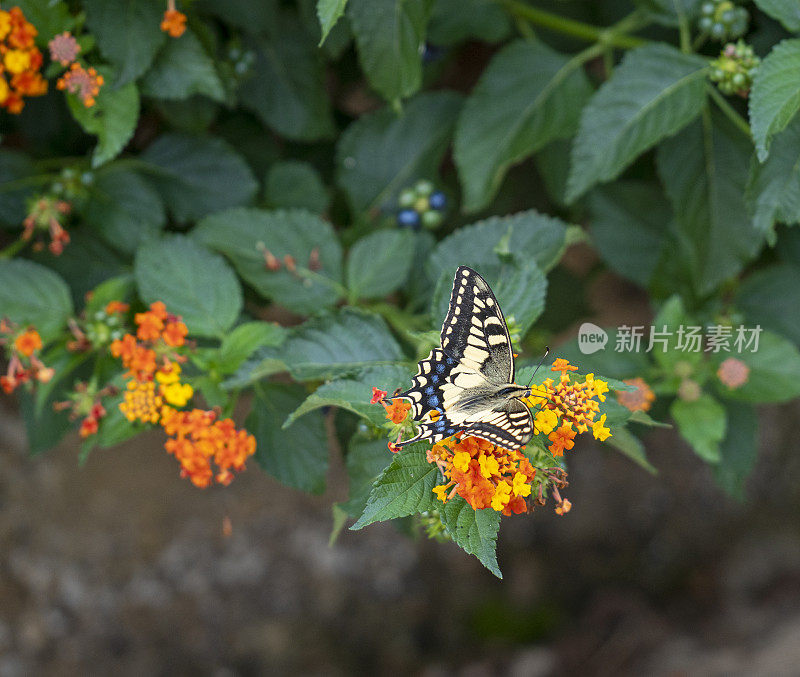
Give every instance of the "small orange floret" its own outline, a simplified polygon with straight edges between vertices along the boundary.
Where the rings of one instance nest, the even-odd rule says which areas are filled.
[[[386,418],[396,424],[399,424],[403,422],[407,416],[411,408],[411,404],[402,399],[398,398],[399,399],[394,399],[390,405],[384,405],[387,413]]]
[[[624,384],[635,386],[637,390],[629,391],[619,391],[617,394],[618,401],[631,411],[646,411],[650,409],[656,396],[645,381],[640,377],[624,380]]]
[[[127,312],[129,309],[129,304],[120,301],[114,300],[108,303],[105,307],[105,312],[110,315]]]
[[[183,322],[175,320],[176,321],[168,321],[161,336],[166,344],[172,347],[177,347],[182,346],[185,342],[185,338],[188,334],[188,330],[186,326]]]
[[[167,32],[171,37],[176,38],[180,37],[186,30],[186,15],[179,11],[174,9],[166,9],[163,19],[160,25],[162,31]]]
[[[38,332],[34,329],[28,329],[17,337],[14,342],[14,347],[16,351],[25,356],[29,357],[37,350],[41,349],[42,345],[42,341]]]
[[[570,364],[569,361],[563,358],[557,358],[551,367],[551,371],[562,371],[560,372],[569,371],[576,371],[578,367]]]
[[[739,388],[747,382],[749,377],[750,369],[747,364],[740,360],[735,358],[728,358],[720,364],[716,374],[722,383],[732,389]]]
[[[373,386],[372,391],[372,397],[369,404],[376,404],[382,401],[387,396],[387,392],[379,389]]]
[[[99,428],[98,422],[96,418],[89,416],[84,419],[81,424],[79,433],[82,438],[86,438],[97,433]]]
[[[547,437],[552,443],[549,448],[551,452],[554,456],[562,456],[564,450],[569,450],[573,448],[576,431],[572,429],[572,423],[566,422]]]

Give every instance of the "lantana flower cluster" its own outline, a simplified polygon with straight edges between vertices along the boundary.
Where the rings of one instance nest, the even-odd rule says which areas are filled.
[[[163,19],[160,26],[161,30],[167,33],[174,38],[178,38],[185,32],[187,19],[186,15],[176,9],[175,0],[168,0],[167,9],[164,14]]]
[[[120,409],[129,421],[160,424],[170,438],[165,445],[166,450],[176,456],[182,467],[181,476],[189,478],[197,487],[207,487],[214,481],[227,485],[233,477],[232,470],[241,471],[245,466],[246,459],[254,454],[256,445],[254,437],[243,430],[237,431],[234,422],[228,418],[219,420],[217,411],[196,409],[184,412],[178,409],[187,405],[194,393],[191,384],[181,382],[181,365],[187,358],[179,351],[185,344],[188,330],[180,318],[167,312],[163,302],[154,302],[148,311],[135,314],[136,334],[126,334],[110,344],[111,354],[121,359],[127,370],[128,381]],[[217,466],[217,472],[212,467],[212,462]]]
[[[0,377],[0,387],[5,393],[10,394],[23,383],[37,381],[43,383],[49,382],[54,374],[54,369],[45,365],[39,356],[43,343],[39,332],[33,327],[21,328],[17,325],[5,319],[0,319],[0,346],[4,346],[8,363],[7,372]]]
[[[104,78],[95,68],[84,66],[78,59],[78,55],[81,49],[75,37],[66,32],[55,36],[48,44],[51,59],[68,69],[57,82],[57,88],[76,95],[87,109],[95,105],[97,97],[104,82]]]
[[[19,7],[13,7],[8,11],[0,10],[0,106],[15,114],[19,114],[25,106],[24,97],[42,96],[47,90],[47,82],[39,73],[44,58],[34,42],[37,32],[36,28],[28,21]]]

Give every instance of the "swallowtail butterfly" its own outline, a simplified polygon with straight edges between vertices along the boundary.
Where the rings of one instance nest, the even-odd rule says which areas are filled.
[[[456,271],[448,312],[441,330],[441,348],[433,349],[428,357],[420,361],[411,388],[398,396],[410,400],[414,419],[419,423],[417,436],[399,443],[399,447],[421,439],[436,442],[460,432],[485,439],[501,447],[516,449],[525,445],[533,435],[533,421],[528,407],[519,400],[531,394],[530,388],[514,384],[515,371],[513,350],[504,316],[487,282],[475,271],[462,265]]]

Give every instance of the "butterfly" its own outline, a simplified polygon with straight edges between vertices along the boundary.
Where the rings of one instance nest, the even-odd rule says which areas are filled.
[[[470,436],[482,438],[504,448],[516,449],[526,445],[533,433],[533,422],[529,409],[520,399],[531,395],[531,388],[514,384],[515,371],[513,350],[504,316],[490,286],[477,272],[466,266],[460,266],[456,271],[448,311],[441,330],[441,345],[418,363],[418,370],[412,381],[412,387],[398,396],[410,400],[414,420],[419,423],[418,432],[413,438],[399,442],[397,447],[421,440],[436,442],[460,432]]]

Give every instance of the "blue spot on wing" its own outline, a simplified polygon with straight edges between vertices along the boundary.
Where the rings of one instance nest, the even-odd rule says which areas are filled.
[[[444,372],[445,366],[443,363],[439,363],[436,365],[436,369],[437,373],[441,373],[440,374]]]
[[[434,392],[434,387],[432,386],[430,386],[426,388],[424,392],[428,395],[432,395]]]
[[[439,400],[438,396],[433,395],[428,400],[429,404],[431,407],[435,407],[439,404]]]

